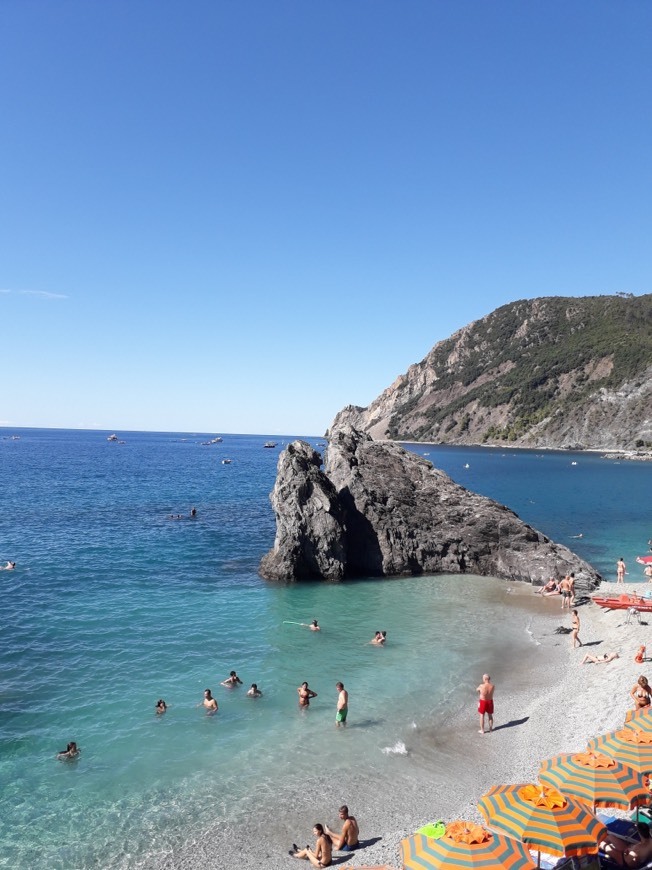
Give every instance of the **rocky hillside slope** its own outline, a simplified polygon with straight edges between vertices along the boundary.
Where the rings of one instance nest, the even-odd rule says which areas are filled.
[[[334,430],[346,422],[378,439],[466,444],[505,444],[529,447],[615,449],[630,450],[652,447],[652,294],[635,297],[625,295],[576,298],[549,297],[513,302],[472,323],[433,347],[425,359],[411,367],[366,408],[349,406],[339,412],[333,424]]]
[[[559,546],[518,518],[511,510],[488,498],[466,490],[428,462],[396,444],[375,441],[346,424],[332,434],[321,470],[322,457],[307,442],[294,441],[280,454],[276,481],[271,500],[276,517],[276,536],[273,549],[261,560],[260,574],[267,579],[280,580],[320,579],[338,581],[353,577],[461,573],[491,576],[540,583],[572,571],[576,574],[579,589],[592,589],[601,579],[592,568],[564,546]]]

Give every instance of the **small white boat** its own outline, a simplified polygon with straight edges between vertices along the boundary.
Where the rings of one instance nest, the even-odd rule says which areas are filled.
[[[469,463],[467,463],[463,466],[465,469],[469,469],[470,467]]]
[[[577,462],[576,461],[572,461],[571,464],[572,466],[576,466],[577,464]]]
[[[214,444],[223,442],[223,440],[221,437],[217,436],[212,439],[211,439],[209,443]]]
[[[232,460],[228,458],[226,458],[222,460],[222,464],[227,465],[232,463]]]
[[[117,442],[118,440],[118,438],[116,434],[112,434],[107,437],[107,441],[112,442]]]
[[[263,447],[266,448],[276,448],[277,446],[277,442],[272,441],[268,441],[264,443]]]

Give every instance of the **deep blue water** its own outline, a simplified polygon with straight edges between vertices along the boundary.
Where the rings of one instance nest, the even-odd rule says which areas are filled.
[[[458,579],[446,577],[289,586],[266,585],[256,576],[259,559],[274,541],[274,521],[269,502],[279,450],[262,448],[267,436],[225,435],[222,444],[202,446],[208,434],[118,433],[125,444],[108,443],[107,433],[52,430],[8,430],[0,435],[0,560],[17,560],[15,572],[0,572],[0,777],[1,785],[0,866],[18,868],[129,867],[161,848],[191,838],[214,821],[238,813],[254,790],[272,805],[277,788],[303,758],[308,764],[316,738],[330,768],[351,763],[391,777],[388,757],[401,750],[410,726],[453,704],[452,686],[475,678],[478,648],[486,661],[500,660],[501,643],[528,652],[522,612],[506,619],[502,587],[489,581],[477,585],[478,613],[467,600],[465,617],[475,637],[475,654],[449,635],[450,617],[459,606]],[[613,580],[616,559],[623,554],[633,580],[643,576],[633,557],[646,551],[652,466],[606,460],[594,455],[429,447],[414,447],[464,485],[502,501],[551,537],[570,546]],[[332,727],[335,680],[343,678],[351,692],[353,725],[343,746]],[[265,691],[259,702],[218,686],[232,668]],[[306,717],[296,710],[296,686],[305,678],[319,694]],[[211,687],[221,706],[212,719],[198,707],[204,687]],[[68,765],[53,757],[71,739],[82,747],[81,759]],[[366,644],[376,628],[387,628],[391,642],[382,650]],[[292,624],[317,616],[325,629],[318,636]],[[159,696],[171,705],[163,719],[152,714]],[[401,718],[378,716],[378,706],[401,710]],[[503,630],[496,639],[491,617],[500,613]],[[426,673],[430,692],[426,700],[419,689]],[[432,673],[433,653],[441,666]],[[408,642],[415,633],[423,643]]]

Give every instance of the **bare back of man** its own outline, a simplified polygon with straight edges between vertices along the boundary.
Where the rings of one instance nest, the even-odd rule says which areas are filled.
[[[494,709],[493,698],[495,687],[488,674],[484,674],[482,683],[478,686],[476,690],[479,694],[479,699],[478,712],[480,716],[480,726],[479,733],[485,734],[485,715],[488,717],[489,731],[493,731],[493,717]]]

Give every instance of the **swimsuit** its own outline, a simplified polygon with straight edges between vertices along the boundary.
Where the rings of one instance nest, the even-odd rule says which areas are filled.
[[[340,851],[351,852],[358,848],[359,844],[351,845],[345,843],[341,846]]]
[[[343,708],[338,710],[336,716],[336,722],[345,722],[347,717],[348,712],[348,708]]]
[[[479,701],[478,712],[483,715],[486,713],[493,716],[494,708],[493,700],[480,699]]]

